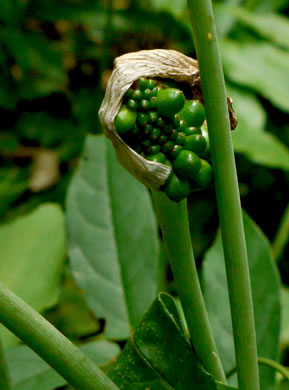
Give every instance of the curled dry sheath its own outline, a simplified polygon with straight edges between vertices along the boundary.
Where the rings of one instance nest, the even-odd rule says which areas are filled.
[[[114,68],[106,89],[106,93],[99,111],[99,116],[105,135],[112,141],[118,160],[131,174],[148,187],[152,189],[157,190],[166,182],[171,170],[168,166],[155,162],[148,161],[138,154],[123,141],[115,130],[114,122],[115,118],[118,113],[121,106],[123,97],[132,84],[141,77],[157,78],[155,77],[169,78],[179,82],[185,82],[191,89],[196,91],[195,99],[201,100],[199,71],[197,61],[176,51],[172,50],[154,49],[156,50],[140,51],[123,55],[115,59]],[[232,108],[229,104],[230,113],[232,118]],[[235,128],[234,123],[231,128]]]

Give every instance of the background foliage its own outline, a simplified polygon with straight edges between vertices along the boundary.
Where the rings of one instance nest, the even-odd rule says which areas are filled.
[[[170,270],[158,235],[148,192],[117,165],[109,144],[100,136],[92,136],[102,132],[97,114],[112,67],[114,58],[126,52],[143,49],[164,48],[175,49],[194,57],[191,28],[185,0],[48,0],[1,0],[0,5],[0,111],[1,117],[0,140],[0,250],[1,256],[0,279],[43,314],[71,339],[78,342],[85,340],[101,343],[95,350],[103,357],[106,350],[107,358],[94,357],[97,364],[104,364],[117,354],[119,347],[101,339],[115,339],[122,346],[131,329],[136,327],[159,289],[175,294]],[[289,248],[285,229],[282,251],[278,251],[278,259],[273,258],[268,240],[273,244],[288,203],[289,183],[289,126],[288,122],[289,100],[288,78],[289,68],[289,0],[219,0],[214,3],[228,93],[233,98],[239,124],[233,135],[242,204],[247,213],[259,226],[267,238],[248,223],[254,256],[252,268],[264,249],[269,266],[261,265],[254,274],[260,273],[265,290],[259,292],[257,306],[268,298],[267,317],[258,316],[260,322],[269,320],[269,306],[277,319],[267,332],[272,347],[269,357],[276,358],[277,354],[279,310],[278,279],[273,261],[277,260],[282,283],[282,300],[284,309],[281,337],[281,360],[288,365],[289,319]],[[189,202],[192,241],[199,266],[204,259],[204,279],[213,278],[206,296],[222,300],[214,291],[215,275],[211,276],[215,258],[219,257],[218,240],[206,255],[216,236],[218,223],[214,190],[207,190],[192,195]],[[17,340],[5,331],[1,334],[6,347],[9,360],[18,373],[12,377],[15,389],[32,389],[31,383],[19,374],[20,366],[15,359]],[[231,340],[221,347],[223,358],[232,364]],[[50,389],[63,385],[52,374]],[[209,309],[212,321],[223,314]],[[40,368],[36,375],[46,372],[46,367],[37,362]],[[65,218],[68,234],[68,247],[65,243]],[[23,358],[31,352],[22,347]],[[271,389],[272,377],[265,388]],[[82,154],[83,159],[79,167],[78,161]]]

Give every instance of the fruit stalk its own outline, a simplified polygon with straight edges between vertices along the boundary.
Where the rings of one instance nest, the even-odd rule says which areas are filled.
[[[11,386],[8,369],[6,360],[4,354],[3,348],[1,340],[0,341],[0,378],[1,390],[11,390]]]
[[[0,284],[0,322],[18,337],[32,349],[56,371],[74,387],[80,390],[117,390],[118,388],[102,371],[63,335],[31,307],[24,302],[11,291]]]
[[[187,201],[186,199],[178,203],[171,201],[163,192],[152,192],[153,201],[165,244],[184,313],[190,333],[193,346],[199,358],[207,371],[211,373],[215,379],[226,384],[226,379],[217,351],[210,326],[200,286],[196,267],[191,242],[187,211]]]
[[[238,376],[239,388],[243,390],[260,390],[259,381],[256,340],[251,289],[247,254],[235,162],[230,129],[229,115],[226,98],[224,78],[218,44],[217,35],[211,0],[187,0],[192,22],[194,39],[198,59],[207,119],[210,141],[219,215],[224,251],[231,310]]]

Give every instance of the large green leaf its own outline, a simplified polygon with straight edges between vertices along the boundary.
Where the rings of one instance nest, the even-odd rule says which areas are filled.
[[[289,23],[288,19],[284,16],[273,13],[268,13],[260,14],[253,12],[249,12],[242,8],[238,8],[234,10],[234,14],[241,23],[252,29],[256,32],[261,36],[278,44],[287,48],[289,48]]]
[[[28,346],[17,346],[6,350],[5,353],[11,378],[12,386],[12,390],[51,390],[64,385],[67,382],[34,352]],[[115,358],[119,351],[118,345],[105,341],[97,341],[80,346],[80,349],[93,361],[98,365],[102,365]]]
[[[276,390],[289,390],[289,382],[287,380],[283,380],[285,381],[280,382],[277,386]]]
[[[285,111],[289,111],[289,93],[288,84],[289,62],[289,53],[265,42],[251,43],[241,43],[230,40],[224,40],[221,45],[223,58],[224,69],[228,78],[237,83],[253,89],[260,94],[271,101],[276,106]]]
[[[108,369],[108,374],[114,382],[118,385],[120,389],[131,390],[142,390],[146,389],[155,390],[170,390],[174,389],[179,390],[195,389],[202,390],[228,390],[233,388],[217,384],[214,380],[211,375],[205,371],[187,340],[181,330],[180,320],[176,306],[172,297],[166,294],[161,293],[148,310],[135,333],[128,342],[118,359]]]
[[[289,170],[289,149],[280,141],[270,133],[264,130],[266,118],[265,111],[256,96],[251,93],[232,86],[228,86],[227,91],[229,96],[233,98],[234,106],[238,119],[238,126],[232,133],[233,142],[235,151],[241,153],[246,154],[249,159],[255,163],[274,168]]]
[[[1,254],[0,271],[0,281],[18,295],[35,309],[41,311],[55,304],[58,298],[60,279],[63,268],[63,263],[66,253],[64,222],[63,213],[59,206],[51,204],[45,204],[35,209],[31,214],[19,218],[12,222],[0,227],[0,250]],[[17,341],[16,337],[1,326],[1,335],[4,345],[14,345]]]
[[[258,349],[259,356],[266,357],[276,360],[278,357],[279,335],[280,329],[280,283],[275,264],[272,259],[271,249],[268,240],[250,218],[244,214],[244,223],[246,240],[248,252],[254,307]],[[230,370],[235,366],[235,362],[232,329],[230,317],[229,299],[227,289],[226,277],[221,239],[220,234],[213,246],[209,251],[205,259],[203,269],[203,283],[204,295],[218,350],[220,354],[226,371]],[[261,386],[262,390],[272,390],[274,387],[274,372],[271,368],[261,367]]]
[[[107,320],[106,336],[116,338],[125,338],[129,335],[130,329],[135,327],[154,298],[157,291],[157,270],[158,244],[156,223],[148,192],[145,187],[134,179],[117,161],[112,147],[109,141],[102,136],[88,136],[84,151],[84,157],[70,187],[67,203],[67,219],[69,242],[69,252],[72,271],[79,286],[85,290],[88,304],[98,318],[103,317]]]

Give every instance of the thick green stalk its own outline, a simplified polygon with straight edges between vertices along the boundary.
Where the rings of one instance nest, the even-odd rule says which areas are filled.
[[[187,0],[192,22],[194,39],[199,65],[209,133],[220,223],[224,250],[232,319],[239,386],[243,390],[256,390],[260,388],[259,379],[255,330],[251,289],[247,254],[237,178],[226,98],[224,79],[211,0]]]
[[[11,390],[10,378],[9,376],[7,364],[4,354],[2,344],[0,339],[0,380],[1,390]]]
[[[160,192],[153,192],[152,194],[158,221],[160,225],[178,292],[185,316],[194,348],[204,367],[219,381],[226,383],[226,378],[220,361],[212,334],[200,286],[196,267],[191,242],[187,210],[187,201],[184,200],[178,204],[169,200],[165,194]]]
[[[32,349],[74,387],[80,390],[117,390],[118,388],[102,371],[63,335],[31,307],[24,302],[11,291],[0,284],[0,322],[18,337]]]

